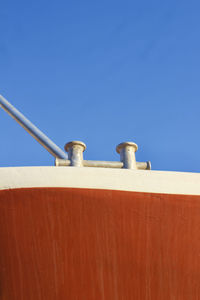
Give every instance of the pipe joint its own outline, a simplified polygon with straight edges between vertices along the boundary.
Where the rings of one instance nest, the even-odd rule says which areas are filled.
[[[71,163],[69,164],[72,166],[79,167],[83,167],[83,152],[85,151],[86,147],[86,146],[83,142],[79,141],[71,141],[65,145],[65,149],[67,153],[68,151],[68,159],[69,159]]]
[[[135,157],[135,153],[138,149],[138,145],[132,142],[122,142],[124,143],[120,143],[116,148],[117,153],[121,154],[120,155],[120,161],[123,162],[123,168],[128,169],[137,169],[136,159]]]

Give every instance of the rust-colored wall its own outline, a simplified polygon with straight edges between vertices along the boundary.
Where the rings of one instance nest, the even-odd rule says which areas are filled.
[[[200,196],[164,195],[114,191],[80,189],[44,188],[30,189],[6,190],[0,192],[0,299],[7,300],[129,300],[163,299],[184,300],[200,299]]]

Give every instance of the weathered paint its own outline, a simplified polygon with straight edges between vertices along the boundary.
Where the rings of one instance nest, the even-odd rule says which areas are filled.
[[[28,189],[8,189],[0,191],[0,298],[4,300],[58,300],[134,300],[167,300],[174,299],[179,300],[200,299],[200,196],[158,194],[108,190],[60,188],[30,188]]]

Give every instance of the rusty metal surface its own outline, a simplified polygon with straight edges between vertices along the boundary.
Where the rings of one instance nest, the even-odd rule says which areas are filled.
[[[0,299],[7,300],[52,300],[101,300],[129,300],[166,299],[187,300],[200,299],[200,196],[191,196],[126,192],[107,190],[77,189],[61,188],[36,188],[34,189],[21,189],[0,191]]]

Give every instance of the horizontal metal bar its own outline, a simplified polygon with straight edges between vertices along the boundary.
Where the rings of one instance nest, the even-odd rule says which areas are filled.
[[[151,170],[151,162],[149,161],[145,162],[136,162],[137,169],[144,170]]]
[[[55,161],[55,166],[70,166],[71,165],[71,161],[66,159],[64,159],[56,158]]]
[[[121,168],[123,167],[123,163],[122,162],[108,161],[96,161],[88,160],[84,160],[83,162],[83,166],[88,167],[94,167],[111,168]]]
[[[12,105],[2,96],[0,94],[0,106],[13,118],[34,138],[50,153],[55,157],[57,157],[63,159],[67,159],[68,157],[66,153],[62,150],[51,140],[42,132],[32,123],[21,113]]]
[[[123,168],[123,162],[111,161],[97,161],[87,160],[83,160],[83,166],[86,167],[95,167],[112,168]],[[150,170],[151,168],[151,163],[149,162],[136,162],[137,169],[144,170]],[[71,164],[70,160],[68,160],[56,158],[55,162],[55,166],[70,166]]]
[[[97,161],[87,160],[83,160],[83,166],[86,167],[96,167],[113,168],[121,168],[123,167],[123,163],[121,162],[116,162],[110,161],[112,162],[106,161]],[[55,166],[70,166],[72,161],[63,159],[56,158],[55,162]]]

